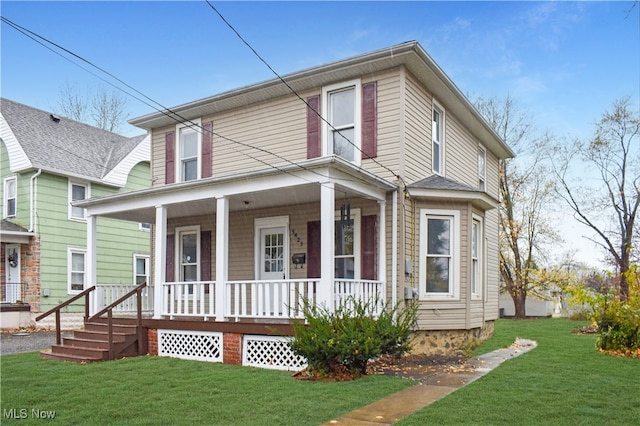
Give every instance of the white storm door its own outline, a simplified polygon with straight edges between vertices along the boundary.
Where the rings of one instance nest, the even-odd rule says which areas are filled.
[[[20,244],[9,244],[5,246],[5,258],[6,284],[4,298],[3,302],[15,303],[16,301],[21,299],[20,290],[21,281],[20,270]]]
[[[287,262],[288,244],[287,231],[285,226],[280,227],[260,228],[259,268],[259,280],[279,280],[286,279],[287,273],[286,266]]]

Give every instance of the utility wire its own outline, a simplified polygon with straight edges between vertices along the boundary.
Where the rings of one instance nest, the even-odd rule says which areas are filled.
[[[219,11],[209,0],[205,0],[208,5],[235,34],[252,52],[291,92],[321,119],[325,123],[335,132],[336,132],[358,151],[376,164],[389,172],[394,176],[403,182],[403,178],[394,171],[365,152],[352,141],[346,137],[337,129],[318,111],[309,104],[284,78],[269,65],[269,64],[251,45]]]
[[[39,44],[61,57],[108,84],[155,110],[163,114],[178,123],[183,123],[202,134],[205,132],[229,142],[270,155],[305,170],[323,177],[328,178],[325,175],[275,153],[263,148],[253,146],[247,143],[241,142],[204,128],[199,124],[191,120],[184,117],[179,113],[149,97],[111,73],[90,61],[54,42],[30,30],[15,23],[4,16],[0,16],[0,20]],[[135,95],[125,90],[68,58],[53,49],[44,43],[52,45],[61,50],[107,75],[139,95]],[[238,151],[242,154],[256,161],[281,172],[295,176],[303,180],[313,183],[311,180],[295,175],[290,171],[269,163],[244,151]]]

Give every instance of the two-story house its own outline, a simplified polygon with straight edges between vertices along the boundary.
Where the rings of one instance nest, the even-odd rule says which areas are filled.
[[[46,311],[84,289],[88,285],[97,283],[113,285],[110,289],[115,292],[119,286],[131,286],[136,282],[147,281],[149,273],[150,235],[149,226],[120,220],[104,219],[98,227],[96,247],[103,261],[92,281],[88,281],[87,236],[87,218],[85,209],[71,205],[75,201],[123,193],[150,187],[150,136],[125,137],[5,99],[0,99],[0,172],[2,187],[2,207],[0,271],[3,318],[3,327],[34,324],[34,314]],[[62,313],[62,324],[66,329],[81,326],[85,308],[75,303]],[[26,321],[11,321],[8,312],[27,308]],[[53,317],[37,325],[46,327],[52,325]]]
[[[461,92],[418,43],[410,42],[287,75],[283,81],[275,79],[230,91],[134,119],[131,123],[151,133],[151,188],[80,202],[74,205],[87,210],[88,283],[105,266],[94,236],[97,217],[152,223],[153,236],[151,285],[154,289],[153,318],[145,320],[150,351],[162,355],[270,367],[295,367],[296,363],[284,342],[292,319],[301,318],[302,299],[331,308],[353,297],[373,303],[380,298],[394,304],[417,298],[420,305],[414,351],[428,353],[447,353],[490,335],[498,312],[498,160],[514,155]]]

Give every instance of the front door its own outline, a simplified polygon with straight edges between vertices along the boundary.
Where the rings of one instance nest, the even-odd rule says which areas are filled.
[[[288,241],[286,227],[280,226],[278,227],[260,228],[260,247],[259,251],[260,255],[259,262],[259,280],[279,280],[286,279],[287,274],[286,261],[286,253],[288,250],[287,243]]]
[[[9,244],[5,246],[5,263],[6,279],[5,281],[6,285],[3,300],[5,302],[14,303],[21,298],[20,293],[20,284],[21,280],[20,271],[20,244]]]
[[[289,251],[288,224],[288,217],[275,217],[256,219],[256,276],[259,282],[256,288],[255,302],[258,310],[258,315],[281,315],[287,303],[288,292],[285,281],[288,277],[288,255]]]

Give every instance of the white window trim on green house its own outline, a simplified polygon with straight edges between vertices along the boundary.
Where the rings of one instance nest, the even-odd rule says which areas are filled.
[[[86,222],[86,209],[72,206],[72,202],[89,199],[91,196],[91,187],[90,183],[86,183],[77,181],[69,180],[68,185],[68,216],[69,220]],[[73,187],[83,187],[85,190],[84,198],[74,198]],[[82,211],[82,216],[79,215],[80,208]]]
[[[323,122],[323,156],[337,155],[357,165],[361,164],[361,140],[362,100],[361,79],[348,81],[323,87],[321,104],[323,117],[327,117],[327,122]],[[336,100],[336,96],[349,91],[353,91],[353,122],[336,122],[335,112],[337,112],[334,107]],[[346,134],[340,136],[336,131],[348,133],[353,128],[353,134],[350,143],[345,140],[342,142],[348,145],[352,155],[342,155],[335,153],[334,142],[335,136],[340,140],[345,139]]]
[[[12,218],[16,217],[17,213],[17,176],[11,176],[4,179],[3,190],[3,218]],[[10,201],[13,201],[12,208],[10,208]]]
[[[150,273],[149,269],[150,263],[150,256],[146,254],[133,254],[133,284],[138,285],[144,283],[150,284]],[[143,261],[144,269],[143,271],[140,271],[139,266],[139,261]]]
[[[176,125],[176,130],[177,140],[175,152],[176,158],[176,182],[183,182],[200,179],[202,175],[201,173],[202,157],[202,136],[201,119],[195,119],[188,123],[184,123]],[[196,146],[196,151],[195,155],[187,156],[183,156],[184,140],[183,136],[195,134],[196,138],[195,142]],[[184,168],[186,162],[195,160],[196,176],[188,179],[187,179],[185,167]]]
[[[460,292],[460,281],[459,277],[460,259],[460,212],[456,210],[420,209],[420,238],[419,291],[421,300],[459,300]],[[427,288],[427,257],[432,258],[436,257],[449,259],[448,278],[448,291],[444,292],[429,292]],[[442,220],[449,220],[449,252],[444,255],[428,253],[428,221],[431,219]]]
[[[433,173],[443,176],[445,175],[445,119],[446,117],[444,109],[437,101],[433,100],[432,121],[432,169]]]
[[[85,248],[71,247],[67,247],[67,288],[68,294],[77,294],[86,289],[87,282],[87,251]],[[74,269],[73,264],[73,259],[74,255],[81,255],[83,260],[82,269]],[[74,279],[74,274],[82,274],[82,289],[73,289]]]

